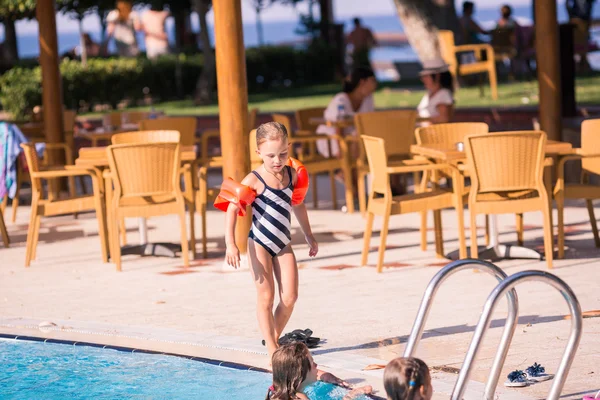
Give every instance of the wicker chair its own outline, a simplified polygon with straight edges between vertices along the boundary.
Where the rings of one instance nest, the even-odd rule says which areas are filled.
[[[220,130],[215,128],[210,129],[205,129],[202,133],[201,138],[196,142],[200,144],[200,157],[205,160],[213,159],[213,167],[218,167],[218,162],[214,162],[219,156],[214,157],[213,155],[209,154],[209,141],[220,141]],[[258,108],[254,108],[249,111],[248,118],[248,123],[250,130],[255,129],[258,111]]]
[[[175,130],[152,130],[150,131],[135,131],[116,134],[111,137],[111,144],[117,144],[155,143],[180,143],[183,138],[179,132]],[[192,252],[192,257],[196,258],[195,241],[195,225],[194,221],[195,207],[195,197],[197,190],[193,182],[194,171],[196,163],[192,163],[192,165],[185,165],[182,171],[184,174],[184,198],[189,209],[190,227],[190,237],[191,235],[190,245]],[[123,244],[127,244],[125,223],[122,219],[119,225],[121,236],[121,240]],[[190,142],[189,131],[186,139],[188,144]]]
[[[558,164],[558,179],[554,191],[558,212],[558,259],[564,258],[564,203],[565,199],[585,199],[589,216],[596,247],[600,247],[600,239],[592,201],[600,198],[600,186],[589,184],[589,178],[591,174],[600,175],[600,138],[597,133],[600,128],[600,119],[587,120],[582,123],[581,140],[581,149],[577,149],[577,154],[568,156],[561,157]],[[564,179],[565,171],[565,163],[571,160],[581,160],[583,169],[580,184],[571,184],[565,185]]]
[[[425,181],[421,181],[422,187],[419,193],[409,194],[398,196],[392,196],[389,178],[391,174],[422,172],[453,168],[458,176],[459,170],[448,164],[437,164],[413,165],[409,163],[392,167],[388,166],[386,150],[386,143],[384,139],[367,136],[362,136],[371,173],[373,177],[372,187],[367,206],[367,220],[365,229],[362,256],[362,265],[366,265],[370,246],[374,216],[379,215],[383,216],[383,224],[381,232],[381,241],[379,248],[377,267],[378,272],[382,272],[390,216],[392,215],[441,209],[451,207],[462,210],[463,206],[462,196],[447,189],[435,189],[428,191],[424,191]],[[464,223],[462,213],[458,212],[458,229],[460,248],[460,258],[466,258],[466,248],[464,232]],[[436,220],[435,229],[436,252],[438,256],[443,257],[443,240],[441,222]],[[384,195],[376,199],[375,193]]]
[[[2,237],[5,247],[9,248],[10,242],[10,241],[6,226],[3,215],[3,211],[0,207],[0,234]]]
[[[25,266],[29,267],[31,260],[36,260],[36,251],[38,242],[41,217],[51,216],[95,210],[99,225],[99,233],[101,244],[102,258],[104,262],[108,262],[107,245],[103,198],[100,191],[101,185],[101,176],[99,171],[72,166],[56,167],[46,170],[41,170],[34,143],[20,144],[24,151],[27,161],[31,178],[32,196],[31,214],[27,240]],[[50,198],[44,200],[43,196],[42,179],[53,179],[65,177],[87,176],[91,176],[93,187],[93,194],[63,199]]]
[[[314,133],[317,127],[316,125],[310,123],[311,118],[324,118],[325,107],[314,107],[312,108],[308,108],[300,109],[296,110],[295,115],[297,125],[298,129],[304,131],[308,131]]]
[[[180,187],[181,168],[180,163],[180,146],[178,142],[114,144],[107,148],[109,162],[114,191],[108,190],[107,200],[110,211],[108,220],[111,257],[116,265],[116,270],[121,271],[121,252],[117,227],[119,220],[128,217],[147,217],[172,214],[178,214],[180,221],[180,228],[183,263],[185,267],[189,267],[189,250],[187,237],[185,199]]]
[[[139,126],[140,131],[178,131],[180,134],[180,144],[183,146],[192,146],[196,144],[197,117],[166,117],[166,118],[150,119],[145,119],[140,121]]]
[[[512,213],[521,214],[532,211],[542,211],[544,219],[544,242],[547,264],[552,269],[553,249],[552,228],[549,199],[544,180],[544,170],[546,133],[539,131],[517,131],[515,132],[503,132],[488,134],[470,135],[465,138],[466,151],[472,182],[468,200],[470,213],[471,235],[471,257],[478,258],[477,240],[475,218],[477,214],[497,214]]]
[[[490,44],[478,44],[456,45],[453,32],[448,30],[439,30],[439,37],[440,49],[445,62],[449,65],[450,71],[455,79],[459,76],[484,73],[488,74],[490,83],[492,99],[496,100],[498,98],[497,87],[497,79],[495,63],[495,55],[494,50]],[[465,64],[459,64],[457,60],[457,55],[461,53],[475,53],[476,62]],[[485,52],[487,56],[487,61],[482,61],[481,52]]]
[[[150,118],[151,112],[133,111],[116,111],[114,112],[110,112],[109,115],[110,125],[116,128],[120,128],[123,124],[123,119],[125,118],[128,124],[139,124],[142,120]]]
[[[414,142],[414,134],[413,132],[417,116],[416,111],[410,110],[396,110],[392,111],[380,111],[364,113],[359,113],[354,116],[355,126],[359,137],[365,135],[384,139],[386,146],[386,152],[388,156],[388,161],[392,164],[397,161],[404,161],[410,159],[410,147]],[[357,182],[359,206],[360,211],[363,216],[366,211],[366,197],[365,178],[369,173],[368,165],[362,144],[359,141],[359,158],[356,160],[358,181]],[[418,172],[413,175],[415,188],[417,186]],[[425,160],[417,162],[421,164],[428,164]]]

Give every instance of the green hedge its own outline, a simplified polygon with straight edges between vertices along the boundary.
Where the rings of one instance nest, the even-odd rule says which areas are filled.
[[[128,59],[124,58],[90,59],[87,68],[83,68],[79,61],[64,59],[60,64],[63,92],[63,102],[68,108],[77,109],[82,105],[110,104],[113,108],[124,99],[135,101],[144,99],[146,87],[153,99],[160,101],[184,98],[188,98],[194,95],[197,80],[202,71],[203,58],[201,54],[188,56],[182,54],[163,57],[153,62],[143,58]],[[250,92],[262,92],[278,86],[296,86],[333,81],[335,69],[333,52],[325,47],[312,47],[306,50],[300,50],[284,47],[265,47],[246,50],[248,86]],[[37,67],[15,67],[0,76],[0,102],[3,109],[10,112],[17,118],[25,118],[35,106],[41,104],[41,70]],[[180,81],[176,78],[180,74]]]

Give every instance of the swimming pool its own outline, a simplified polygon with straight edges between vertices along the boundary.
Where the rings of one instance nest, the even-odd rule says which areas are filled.
[[[100,347],[80,346],[9,339],[0,339],[0,392],[2,399],[62,399],[66,398],[123,399],[205,399],[209,400],[264,399],[271,380],[270,374],[236,367],[225,367],[182,357],[106,349]],[[307,393],[311,399],[342,399],[345,391],[332,385],[318,383]]]

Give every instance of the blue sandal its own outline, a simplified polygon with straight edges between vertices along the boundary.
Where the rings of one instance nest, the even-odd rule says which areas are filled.
[[[524,387],[528,385],[529,383],[527,379],[527,374],[521,370],[515,370],[508,374],[507,379],[507,381],[503,384],[507,387]]]
[[[539,382],[546,381],[553,378],[555,375],[545,373],[545,368],[538,363],[534,363],[534,364],[526,369],[527,379],[535,382]]]

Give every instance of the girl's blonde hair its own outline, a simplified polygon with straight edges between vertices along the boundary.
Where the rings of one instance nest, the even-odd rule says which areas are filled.
[[[274,121],[261,124],[256,131],[256,136],[257,146],[259,146],[263,143],[269,140],[287,140],[288,136],[287,130],[283,124]]]
[[[423,361],[417,358],[409,357],[399,357],[388,363],[384,372],[384,386],[389,400],[411,400],[420,398],[420,388],[425,387],[428,391],[431,384],[431,380],[428,367]]]
[[[297,393],[312,367],[308,348],[304,343],[296,342],[279,347],[272,356],[273,383],[272,389],[268,392],[265,400],[290,400],[297,399]]]

